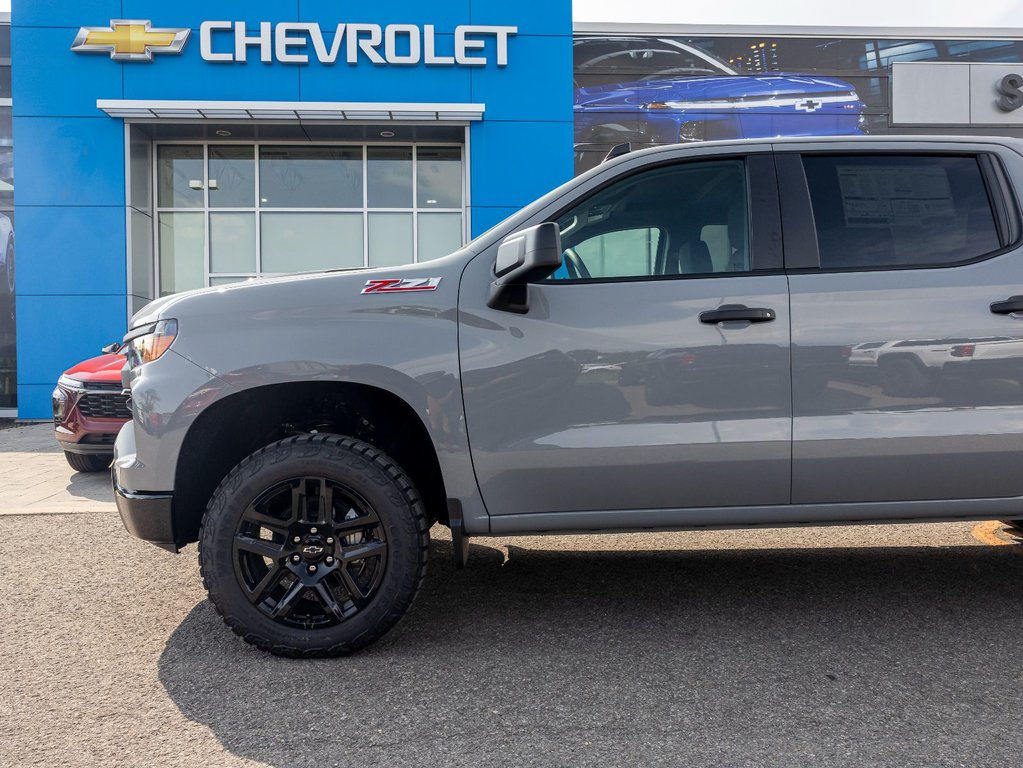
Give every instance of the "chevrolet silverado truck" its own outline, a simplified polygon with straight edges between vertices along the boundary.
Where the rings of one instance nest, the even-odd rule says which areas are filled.
[[[626,153],[561,186],[448,257],[402,267],[283,276],[169,296],[147,305],[129,324],[124,372],[133,418],[117,435],[112,473],[119,512],[129,532],[172,552],[198,541],[200,569],[212,602],[233,631],[255,646],[287,656],[348,654],[373,642],[403,617],[424,579],[432,524],[450,527],[457,564],[465,562],[471,536],[1023,518],[1023,391],[1013,358],[1023,356],[1023,247],[1019,189],[1023,188],[1023,141],[990,138],[863,137],[712,142]],[[936,367],[933,385],[917,393],[890,393],[876,366],[858,365],[850,349],[905,339],[1002,340],[998,366],[959,366],[948,383]]]

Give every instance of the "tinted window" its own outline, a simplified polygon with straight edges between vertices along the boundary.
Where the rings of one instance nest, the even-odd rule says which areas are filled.
[[[858,155],[850,156],[805,156],[804,162],[816,226],[822,268],[914,267],[965,262],[996,250],[1001,246],[982,173],[976,157],[881,155]]]
[[[626,178],[600,191],[559,218],[566,263],[552,279],[569,279],[697,275],[748,271],[750,267],[745,163],[741,159],[690,163],[648,171]]]

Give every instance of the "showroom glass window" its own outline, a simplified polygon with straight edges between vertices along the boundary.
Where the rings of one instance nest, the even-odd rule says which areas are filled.
[[[739,158],[685,163],[645,171],[616,182],[583,201],[558,218],[564,252],[563,265],[551,279],[558,280],[699,276],[750,271],[747,181],[745,163]]]
[[[161,296],[206,285],[221,285],[257,276],[326,269],[389,266],[437,258],[457,250],[465,241],[465,212],[463,147],[456,145],[158,144],[156,150],[157,247]]]

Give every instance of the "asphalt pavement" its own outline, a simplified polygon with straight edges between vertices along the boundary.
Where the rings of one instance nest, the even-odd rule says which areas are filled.
[[[50,496],[46,505],[0,476],[0,561],[7,567],[0,602],[0,766],[254,766],[894,766],[1020,766],[1023,761],[1019,724],[1023,703],[1023,548],[995,522],[604,536],[474,539],[468,570],[454,571],[446,529],[435,527],[427,582],[407,618],[378,644],[353,657],[318,661],[281,660],[253,649],[228,632],[204,596],[193,547],[175,556],[128,537],[93,483],[66,467],[58,488],[84,511],[66,512],[64,496]],[[6,453],[23,452],[26,468],[41,461],[22,448],[45,427],[33,427],[18,436],[0,430],[0,468]]]

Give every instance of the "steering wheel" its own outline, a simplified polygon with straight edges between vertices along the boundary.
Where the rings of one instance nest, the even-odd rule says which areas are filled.
[[[564,250],[563,255],[565,265],[569,273],[570,279],[590,279],[591,275],[585,264],[579,255],[573,248],[569,247]]]

